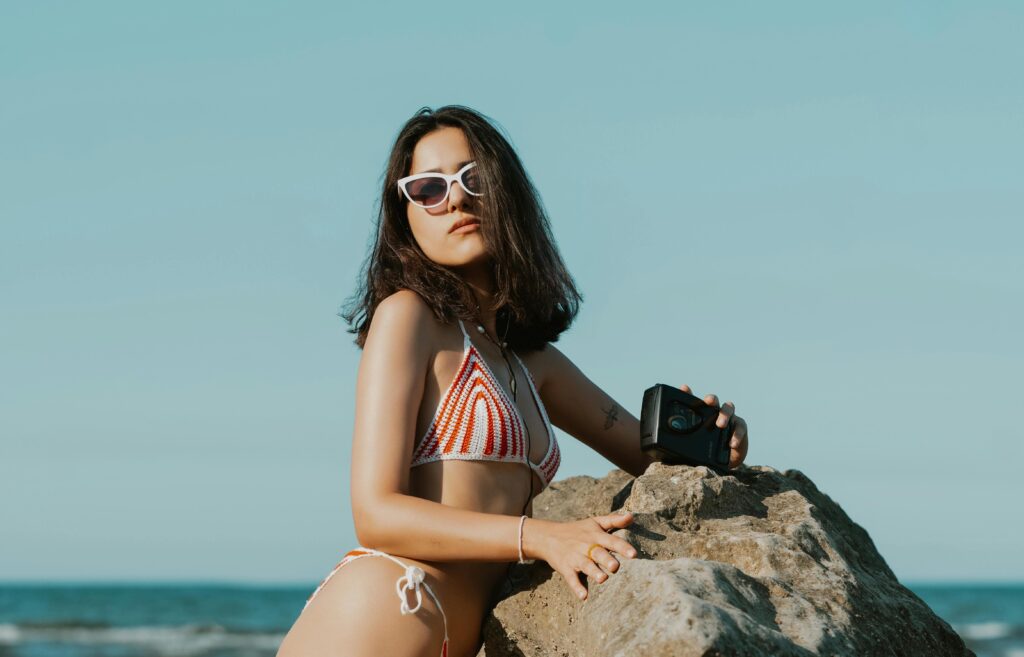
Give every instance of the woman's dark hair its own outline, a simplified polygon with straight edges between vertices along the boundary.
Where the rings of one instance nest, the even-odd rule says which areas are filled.
[[[360,274],[361,286],[348,302],[344,313],[338,313],[351,325],[347,332],[358,334],[355,342],[362,350],[374,311],[381,300],[402,288],[417,291],[442,323],[475,318],[476,302],[468,285],[452,270],[429,259],[416,242],[407,221],[406,200],[397,187],[397,179],[409,175],[415,146],[424,135],[443,127],[459,127],[464,133],[484,187],[484,195],[475,200],[482,220],[480,229],[491,260],[495,284],[493,303],[500,332],[509,321],[506,341],[512,349],[529,351],[543,348],[546,342],[553,342],[571,325],[583,300],[564,264],[554,242],[545,209],[516,152],[488,117],[465,106],[449,105],[437,109],[421,108],[402,128],[392,148],[384,177],[376,228],[376,238]]]

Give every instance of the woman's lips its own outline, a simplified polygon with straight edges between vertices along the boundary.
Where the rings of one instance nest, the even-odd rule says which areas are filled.
[[[479,228],[479,222],[474,221],[453,230],[451,234],[465,233],[470,232]]]

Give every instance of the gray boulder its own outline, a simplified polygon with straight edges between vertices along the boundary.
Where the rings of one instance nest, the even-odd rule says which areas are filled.
[[[799,470],[778,471],[766,466],[742,467],[723,477],[704,467],[653,465],[638,479],[616,469],[600,480],[585,475],[554,482],[534,501],[535,517],[562,521],[626,510],[634,512],[633,525],[616,533],[637,547],[638,558],[628,560],[603,583],[587,582],[589,594],[585,603],[574,597],[562,577],[541,560],[513,567],[511,579],[483,626],[483,646],[477,657],[665,657],[850,655],[951,656],[973,655],[958,635],[916,595],[901,585],[878,552],[868,534]]]

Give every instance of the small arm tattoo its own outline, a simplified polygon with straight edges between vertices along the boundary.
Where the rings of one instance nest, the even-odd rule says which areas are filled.
[[[606,416],[605,420],[604,429],[606,430],[612,427],[618,418],[618,407],[616,403],[612,403],[611,407],[605,411]]]

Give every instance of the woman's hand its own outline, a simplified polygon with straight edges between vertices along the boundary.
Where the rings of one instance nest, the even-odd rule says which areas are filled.
[[[744,460],[748,450],[748,438],[747,425],[744,419],[735,415],[735,405],[730,401],[721,405],[719,416],[716,421],[716,426],[723,428],[728,424],[730,417],[735,420],[734,430],[730,440],[730,456],[728,468],[732,469],[740,465]],[[709,394],[704,397],[704,402],[711,406],[719,407],[718,397],[713,394]],[[679,387],[685,392],[693,394],[689,386],[685,384]]]
[[[637,551],[626,540],[607,533],[628,526],[634,519],[631,513],[621,514],[617,513],[592,517],[570,522],[560,522],[528,518],[523,529],[523,550],[525,558],[538,558],[547,562],[554,570],[562,575],[575,595],[585,601],[588,589],[580,582],[579,573],[583,573],[599,583],[605,581],[610,573],[616,572],[621,564],[611,552],[633,559]],[[587,552],[591,545],[596,543],[600,546],[593,549],[588,557]]]

